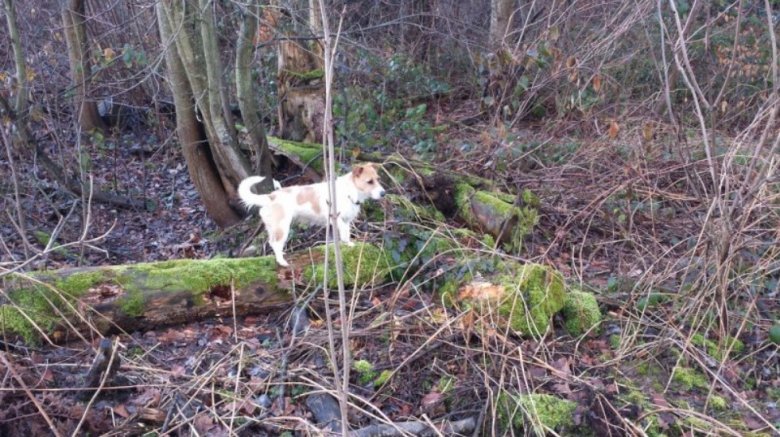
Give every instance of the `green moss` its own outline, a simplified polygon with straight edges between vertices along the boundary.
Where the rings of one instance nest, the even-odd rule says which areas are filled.
[[[62,279],[55,281],[55,287],[62,292],[74,297],[78,297],[100,282],[104,278],[104,274],[98,270],[93,271],[79,272]]]
[[[353,367],[356,371],[360,373],[364,373],[373,372],[374,369],[373,364],[366,360],[357,360],[353,362]]]
[[[437,292],[439,293],[442,304],[447,307],[453,307],[457,302],[457,293],[459,285],[462,283],[469,282],[466,280],[461,281],[451,276],[446,278],[438,287]]]
[[[37,343],[38,335],[32,324],[23,316],[20,310],[8,304],[0,305],[0,333],[4,334],[9,333],[19,335],[28,343],[34,344]],[[55,323],[56,319],[49,317],[40,317],[37,324],[44,330],[50,329]],[[24,312],[33,319],[36,315],[32,310],[28,309]]]
[[[344,286],[361,286],[373,284],[380,282],[389,274],[391,267],[390,263],[384,251],[370,244],[357,242],[351,247],[341,244],[341,251],[344,267]],[[305,267],[303,276],[308,280],[320,284],[324,279],[325,266],[321,262]],[[333,245],[328,245],[329,255],[328,286],[334,289],[337,285],[337,279],[335,265],[335,254]],[[311,250],[324,256],[325,246],[319,246]]]
[[[488,229],[494,236],[499,234],[501,224],[507,221],[516,220],[516,224],[512,227],[510,236],[504,236],[504,249],[515,254],[520,252],[524,238],[532,232],[534,227],[538,224],[538,213],[535,207],[529,206],[520,207],[515,205],[515,197],[504,193],[494,193],[486,191],[479,191],[466,183],[456,184],[455,199],[460,217],[472,226],[481,225],[474,213],[474,205],[483,205],[491,210],[491,216],[497,220],[492,229]],[[533,201],[533,194],[529,192],[526,196],[523,192],[523,198],[528,197],[532,204],[537,202]]]
[[[374,367],[372,363],[366,360],[357,360],[353,362],[353,369],[357,372],[358,376],[358,382],[362,385],[366,385],[372,382],[376,377],[376,373]]]
[[[49,242],[51,237],[49,233],[39,230],[34,230],[33,235],[38,243],[39,243],[44,246],[48,245]]]
[[[58,277],[56,273],[45,272],[31,275],[35,280],[50,284],[50,286],[42,285],[38,282],[33,282],[21,275],[11,275],[8,282],[14,284],[14,290],[5,294],[11,303],[0,305],[0,328],[9,333],[19,335],[27,342],[32,344],[36,343],[40,335],[28,318],[34,321],[43,332],[49,333],[52,329],[61,319],[59,312],[66,316],[72,313],[71,306],[73,302],[102,280],[103,274],[98,270],[77,272],[65,278]]]
[[[691,428],[699,432],[693,434],[696,434],[703,432],[709,435],[709,431],[711,431],[712,427],[709,422],[703,420],[697,417],[686,415],[682,420],[681,429],[689,432]]]
[[[524,188],[522,195],[523,205],[531,208],[538,209],[541,204],[540,199],[530,190]]]
[[[705,389],[709,387],[709,382],[706,376],[695,370],[690,368],[682,367],[679,366],[674,368],[672,379],[679,384],[682,390],[689,391],[695,388],[701,389]]]
[[[768,337],[771,342],[775,344],[780,344],[780,324],[775,324],[770,328]]]
[[[566,295],[562,312],[565,322],[565,326],[570,335],[575,336],[579,336],[587,332],[600,323],[602,316],[598,306],[598,302],[593,294],[577,290],[572,290]]]
[[[76,306],[75,301],[100,283],[119,285],[124,289],[124,294],[119,297],[116,304],[126,315],[137,316],[143,313],[145,304],[143,292],[149,290],[165,292],[186,290],[195,293],[196,303],[202,302],[202,295],[218,285],[229,286],[233,280],[238,288],[256,281],[275,284],[277,280],[274,257],[256,258],[197,260],[177,260],[158,263],[143,263],[129,266],[98,268],[61,277],[56,273],[40,273],[33,275],[37,280],[50,284],[51,287],[33,283],[28,287],[23,286],[30,282],[19,276],[14,277],[13,291],[6,294],[13,304],[0,305],[0,327],[10,333],[19,335],[30,343],[36,343],[41,335],[22,313],[33,319],[45,334],[51,333],[54,327],[62,323],[62,317],[73,316],[71,306]]]
[[[50,243],[51,237],[49,233],[39,230],[35,230],[33,233],[34,237],[38,243],[42,245],[42,246],[46,246]],[[54,249],[54,252],[61,256],[66,257],[70,256],[69,251],[62,247],[58,247]]]
[[[508,292],[498,306],[499,314],[508,321],[511,329],[526,335],[539,335],[546,331],[550,323],[552,315],[563,309],[566,291],[562,275],[550,267],[538,264],[529,264],[516,267],[514,273],[502,275],[497,283],[505,287]]]
[[[375,387],[379,387],[385,384],[389,380],[393,373],[391,370],[383,370],[379,375],[374,381],[374,385]]]
[[[609,336],[609,343],[611,348],[614,349],[619,349],[619,348],[621,344],[621,336],[617,334],[613,334]]]
[[[323,174],[322,146],[316,144],[292,141],[269,136],[268,139],[269,143],[282,150],[295,156],[297,156],[300,161],[308,165],[321,175]]]
[[[288,70],[284,70],[284,73],[295,78],[306,81],[310,81],[324,78],[324,69],[314,69],[314,70],[302,72]]]
[[[142,263],[127,267],[116,269],[116,282],[124,287],[128,293],[123,299],[134,300],[133,292],[143,289],[165,291],[176,291],[187,290],[193,292],[197,296],[209,291],[214,287],[219,285],[228,286],[232,283],[237,287],[242,287],[254,282],[259,281],[275,285],[277,279],[275,264],[272,256],[254,258],[239,258],[235,259],[221,258],[206,260],[173,260],[160,263]]]
[[[625,396],[626,401],[630,403],[635,405],[644,406],[649,404],[645,394],[641,391],[634,389],[630,389]]]
[[[636,307],[637,311],[644,311],[648,308],[654,307],[662,303],[666,300],[665,296],[659,293],[650,293],[649,295],[641,298],[637,300]]]
[[[727,336],[725,340],[726,344],[730,346],[732,354],[739,355],[743,353],[745,348],[744,342],[735,337]]]
[[[497,399],[499,424],[502,430],[507,430],[511,427],[518,430],[524,428],[528,422],[536,435],[547,435],[546,428],[560,431],[573,426],[573,414],[577,406],[575,402],[562,399],[546,394],[533,394],[511,395],[502,393]]]
[[[514,262],[498,261],[496,266],[481,265],[473,271],[500,271],[488,280],[497,287],[490,287],[483,292],[476,289],[474,296],[466,296],[461,303],[454,295],[450,297],[444,296],[444,300],[474,308],[478,312],[492,311],[497,309],[499,322],[513,331],[525,335],[540,335],[548,329],[552,315],[563,309],[566,291],[562,275],[552,268],[538,264],[528,264],[524,265]],[[458,283],[469,282],[460,279]]]
[[[664,377],[665,373],[663,369],[660,365],[653,361],[641,361],[636,364],[635,369],[638,375],[654,379],[659,379]]]
[[[708,354],[719,361],[725,359],[724,354],[729,347],[732,355],[738,355],[742,353],[745,347],[743,342],[735,337],[727,336],[723,342],[724,346],[720,346],[715,342],[706,338],[706,337],[698,332],[691,337],[691,343],[701,348],[704,348]]]
[[[441,377],[437,385],[436,391],[442,394],[445,394],[451,391],[455,387],[456,381],[455,377],[448,375],[446,375]]]
[[[459,184],[456,186],[455,197],[456,205],[458,205],[460,216],[468,223],[475,223],[476,219],[473,214],[470,204],[470,200],[476,191],[473,187],[467,184]]]
[[[142,315],[144,310],[144,302],[142,293],[139,291],[131,291],[123,298],[118,302],[121,310],[125,314],[132,317],[136,317]]]
[[[725,398],[721,396],[713,395],[710,399],[710,406],[713,410],[718,411],[725,411],[728,407],[728,403]]]

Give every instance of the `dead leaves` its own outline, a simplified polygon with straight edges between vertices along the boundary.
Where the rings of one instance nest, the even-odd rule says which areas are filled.
[[[458,297],[459,300],[475,300],[482,301],[489,300],[496,301],[500,299],[505,295],[506,291],[503,286],[482,281],[474,281],[465,285],[459,290]]]
[[[608,135],[609,139],[613,140],[617,138],[618,134],[620,131],[620,127],[616,120],[612,119],[609,122]]]
[[[600,93],[602,85],[602,80],[600,75],[596,74],[593,78],[591,83],[593,88],[596,93]]]

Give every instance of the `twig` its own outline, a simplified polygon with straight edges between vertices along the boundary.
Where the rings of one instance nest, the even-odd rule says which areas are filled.
[[[91,407],[97,397],[98,396],[113,372],[110,370],[114,369],[114,359],[116,356],[116,345],[118,344],[118,340],[114,340],[112,347],[110,349],[111,354],[106,367],[107,369],[103,374],[99,386],[87,404],[81,418],[71,436],[77,436],[80,429],[85,421]],[[103,344],[101,341],[101,347]]]
[[[323,53],[325,76],[325,111],[323,123],[323,148],[326,152],[326,174],[330,207],[329,221],[334,243],[334,252],[341,324],[342,354],[342,372],[340,385],[336,364],[333,336],[329,335],[332,356],[330,360],[334,368],[334,376],[337,383],[341,411],[342,435],[346,435],[349,428],[348,415],[348,393],[349,389],[350,361],[349,323],[346,310],[346,293],[344,283],[344,269],[341,251],[338,218],[336,185],[335,164],[336,159],[334,141],[332,113],[332,88],[335,57],[344,17],[346,5],[342,10],[334,42],[330,36],[330,27],[324,0],[317,0],[322,24],[324,49]],[[324,261],[325,269],[324,280],[324,289],[327,295],[328,250],[326,249]],[[332,332],[332,326],[329,322],[328,327],[330,335]],[[330,307],[326,299],[325,306]]]

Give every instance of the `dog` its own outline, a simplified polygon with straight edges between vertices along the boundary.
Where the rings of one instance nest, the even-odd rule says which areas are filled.
[[[253,193],[251,187],[265,179],[261,176],[253,176],[245,179],[238,186],[238,196],[247,207],[256,206],[260,208],[260,216],[268,232],[269,242],[278,264],[285,267],[289,265],[284,258],[283,250],[293,221],[302,221],[327,227],[330,208],[327,183],[323,182],[307,185],[285,187],[263,195]],[[337,224],[341,242],[349,246],[354,246],[350,239],[351,225],[359,213],[361,203],[369,198],[377,200],[384,196],[385,190],[381,185],[376,167],[371,163],[354,166],[351,172],[336,178],[336,198]]]

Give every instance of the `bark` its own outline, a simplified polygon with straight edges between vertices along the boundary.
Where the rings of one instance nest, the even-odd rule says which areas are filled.
[[[281,138],[318,143],[322,143],[322,122],[325,110],[325,93],[323,80],[324,74],[322,48],[317,40],[310,44],[295,40],[285,40],[278,43],[278,73],[277,82],[279,101],[278,113]],[[309,23],[311,31],[316,35],[321,34],[321,20],[317,1],[310,1]]]
[[[16,83],[14,111],[18,114],[24,114],[27,108],[28,89],[27,80],[26,64],[18,29],[16,17],[16,12],[13,0],[4,0],[7,25],[12,46],[16,71]],[[25,138],[21,139],[26,142]]]
[[[249,134],[250,147],[256,158],[252,173],[264,176],[272,176],[273,156],[269,149],[265,129],[262,123],[256,97],[253,91],[251,68],[254,51],[254,37],[257,32],[260,9],[259,4],[252,0],[245,10],[238,38],[235,71],[236,79],[237,97],[243,121]],[[269,177],[261,183],[260,192],[269,192],[273,190],[272,179]]]
[[[491,11],[489,35],[489,47],[493,52],[497,52],[502,49],[510,24],[513,11],[514,13],[515,0],[491,0]]]
[[[231,208],[228,193],[225,189],[218,170],[212,158],[209,144],[202,126],[198,120],[195,105],[196,100],[191,87],[192,80],[197,80],[195,74],[188,78],[182,59],[171,44],[165,51],[168,80],[172,88],[176,110],[177,133],[187,165],[190,177],[199,193],[208,214],[219,226],[224,227],[237,223],[240,219],[239,214]],[[172,30],[162,1],[157,6],[158,21],[162,42],[167,44],[173,41]]]
[[[490,108],[503,108],[502,97],[508,86],[508,72],[510,56],[505,40],[510,27],[510,18],[514,8],[515,0],[491,0],[491,12],[488,42],[489,54],[485,58],[488,76],[481,101],[482,110]]]
[[[194,101],[195,122],[204,129],[208,152],[199,157],[199,162],[188,161],[188,165],[205,164],[207,159],[214,170],[201,170],[202,174],[216,172],[222,185],[221,189],[210,191],[203,185],[196,185],[205,203],[210,201],[209,214],[223,227],[237,222],[239,216],[236,211],[225,211],[226,205],[234,205],[237,211],[241,210],[237,198],[237,185],[250,174],[249,161],[238,145],[237,136],[228,105],[218,49],[214,14],[215,2],[188,0],[184,1],[165,1],[158,3],[158,18],[161,28],[167,27],[169,37],[163,43],[168,55],[176,57],[181,65],[180,71],[186,80],[181,86],[188,88],[187,99],[181,99],[183,112],[189,112]],[[214,180],[208,179],[208,186],[215,185]],[[177,105],[177,118],[181,108]]]
[[[217,5],[210,0],[200,0],[200,9],[204,15],[199,19],[203,54],[206,67],[206,86],[205,93],[197,92],[196,95],[207,94],[208,98],[209,115],[205,124],[211,147],[212,154],[222,177],[225,182],[225,188],[233,197],[239,183],[250,174],[249,162],[238,146],[237,137],[222,78],[222,68],[216,35],[214,9]]]
[[[116,332],[154,329],[217,316],[242,316],[261,313],[289,305],[293,300],[289,292],[294,282],[300,286],[323,281],[324,246],[287,255],[293,269],[279,269],[272,256],[253,258],[198,260],[188,259],[130,265],[73,268],[4,277],[0,286],[0,329],[6,334],[20,335],[30,342],[38,342],[45,337],[56,343],[79,337],[86,338],[93,334],[108,335]],[[386,256],[382,250],[368,244],[359,243],[352,247],[345,247],[347,273],[344,278],[348,285],[360,287],[384,282],[389,274]],[[331,271],[330,278],[336,277]]]
[[[88,98],[88,79],[91,72],[91,67],[85,24],[85,5],[84,0],[69,0],[63,3],[62,10],[63,27],[68,50],[72,85],[75,92],[74,101],[77,118],[81,127],[85,131],[90,131],[96,129],[103,130],[107,127],[99,115],[96,102]]]

